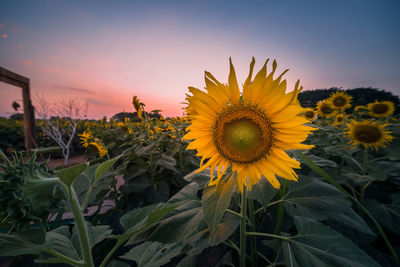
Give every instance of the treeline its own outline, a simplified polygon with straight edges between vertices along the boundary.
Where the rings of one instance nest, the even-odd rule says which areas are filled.
[[[366,105],[377,100],[382,101],[386,100],[391,101],[395,104],[396,109],[396,113],[400,112],[400,101],[398,96],[394,95],[390,92],[374,88],[356,88],[344,90],[345,92],[353,97],[352,108],[353,108],[359,105]],[[318,102],[329,97],[333,93],[343,89],[334,87],[329,89],[318,89],[303,91],[298,95],[299,103],[304,107],[315,107]]]
[[[112,117],[113,120],[122,121],[126,118],[130,119],[131,122],[139,122],[142,120],[137,116],[137,112],[121,112],[119,113],[118,113],[113,116]],[[153,118],[160,119],[160,117],[161,117],[159,113],[155,112],[147,113],[149,112],[143,112],[143,116],[147,116],[149,118]]]

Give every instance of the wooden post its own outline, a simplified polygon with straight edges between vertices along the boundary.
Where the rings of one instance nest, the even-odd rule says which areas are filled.
[[[32,148],[37,147],[35,139],[36,139],[36,134],[34,110],[31,102],[30,95],[30,82],[28,78],[19,75],[15,73],[4,68],[0,67],[0,81],[22,88],[23,103],[24,111],[24,124],[25,146],[27,151],[30,151]]]

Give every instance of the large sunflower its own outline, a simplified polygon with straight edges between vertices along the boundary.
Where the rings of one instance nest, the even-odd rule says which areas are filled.
[[[333,108],[332,107],[331,102],[326,99],[317,103],[317,107],[316,107],[318,115],[323,118],[331,117],[336,115]]]
[[[267,75],[266,67],[268,60],[252,81],[252,75],[255,62],[254,57],[250,65],[250,72],[243,86],[243,92],[241,93],[237,82],[234,68],[230,59],[230,73],[228,79],[228,85],[224,85],[214,78],[209,72],[205,72],[206,92],[189,86],[192,96],[187,99],[192,110],[191,119],[191,125],[187,127],[188,132],[183,138],[187,140],[194,140],[188,145],[188,149],[195,149],[202,158],[198,172],[210,167],[211,179],[209,185],[217,184],[229,166],[237,177],[238,189],[242,192],[245,185],[250,189],[264,176],[275,188],[279,188],[280,184],[275,176],[277,175],[288,180],[298,180],[293,168],[300,168],[300,163],[287,155],[284,150],[293,149],[308,149],[313,146],[301,144],[314,128],[303,125],[309,121],[297,115],[303,111],[297,101],[297,96],[301,89],[297,81],[294,91],[286,94],[286,80],[280,80],[285,72],[275,79],[272,79],[278,64],[274,61],[272,65],[272,72]],[[214,168],[217,168],[217,177],[213,177]]]
[[[352,96],[349,95],[344,92],[341,91],[333,93],[330,97],[329,100],[331,104],[332,108],[337,109],[346,109],[351,107]]]
[[[389,116],[393,114],[395,109],[394,107],[394,103],[390,101],[378,101],[376,99],[374,103],[369,103],[367,106],[367,107],[369,111],[369,115],[376,118],[385,117]]]
[[[377,121],[366,120],[360,121],[351,120],[351,123],[347,123],[348,131],[344,134],[350,139],[350,143],[356,146],[363,145],[366,149],[371,148],[377,150],[381,147],[386,147],[393,138],[390,134],[391,132],[386,130],[385,127],[389,124],[381,124]]]

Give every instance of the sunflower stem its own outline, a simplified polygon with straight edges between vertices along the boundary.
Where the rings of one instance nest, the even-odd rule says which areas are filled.
[[[227,212],[241,219],[242,217],[242,215],[232,210],[228,209],[226,209],[226,213]]]
[[[240,267],[245,267],[246,265],[246,224],[247,204],[247,188],[248,187],[244,186],[241,201],[241,208],[240,229]]]
[[[256,267],[257,265],[257,257],[256,240],[256,236],[251,236],[250,239],[251,255],[252,263],[252,267]],[[249,205],[249,214],[251,226],[250,225],[251,232],[256,232],[255,219],[254,204],[253,199],[249,199],[248,203]]]
[[[368,183],[361,185],[360,198],[360,202],[363,203],[364,203],[365,193],[365,192],[367,188],[372,182],[373,181],[369,181]]]
[[[365,147],[364,152],[363,164],[362,171],[362,175],[366,175],[367,171],[368,161],[368,151]]]
[[[70,186],[68,191],[69,201],[71,205],[71,209],[74,216],[75,222],[77,229],[80,244],[84,262],[84,265],[88,267],[94,267],[92,255],[87,228],[82,211],[75,192],[72,186]]]
[[[282,221],[284,213],[284,202],[280,202],[278,207],[276,224],[275,227],[274,232],[275,234],[279,234],[280,233]],[[283,197],[287,194],[288,188],[288,184],[287,180],[283,180],[282,184],[282,188],[279,193],[280,195],[280,199],[285,198]]]

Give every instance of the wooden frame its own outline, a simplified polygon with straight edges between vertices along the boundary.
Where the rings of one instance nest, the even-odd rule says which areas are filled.
[[[24,77],[4,68],[0,67],[0,81],[22,88],[23,103],[24,111],[24,124],[25,146],[27,151],[29,151],[33,148],[38,146],[37,145],[35,140],[36,138],[34,108],[33,108],[30,97],[30,81],[28,78]]]

